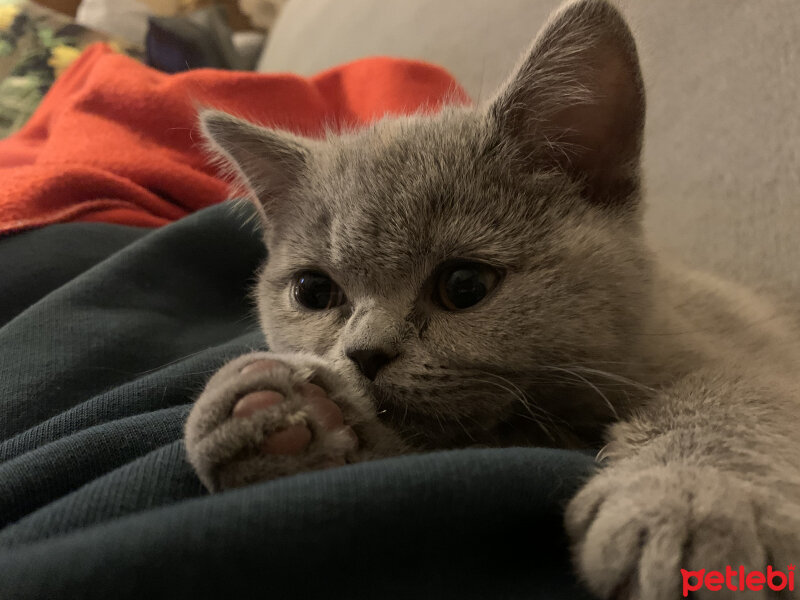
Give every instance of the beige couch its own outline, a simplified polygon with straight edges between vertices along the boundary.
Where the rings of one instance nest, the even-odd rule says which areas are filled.
[[[800,294],[800,34],[800,6],[796,0],[631,0],[620,3],[637,36],[648,91],[649,107],[644,163],[649,205],[646,220],[655,247],[669,251],[695,266],[721,273],[747,283]],[[553,0],[290,0],[277,24],[259,63],[261,71],[292,71],[307,75],[349,59],[378,54],[426,59],[446,66],[475,98],[485,97],[503,79],[557,1]]]

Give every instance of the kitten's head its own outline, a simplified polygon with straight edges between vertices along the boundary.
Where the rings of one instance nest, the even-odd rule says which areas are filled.
[[[270,347],[277,351],[309,351],[327,357],[375,397],[384,417],[433,446],[463,441],[564,443],[562,419],[580,434],[611,418],[619,387],[596,373],[602,370],[623,374],[637,355],[637,330],[648,308],[649,266],[642,242],[639,213],[639,158],[644,117],[644,95],[633,38],[617,11],[604,1],[586,0],[567,5],[550,20],[510,79],[490,102],[474,108],[450,107],[437,114],[384,119],[362,130],[311,140],[257,126],[216,111],[202,112],[202,127],[214,150],[234,168],[262,215],[269,257],[256,288],[261,320]]]

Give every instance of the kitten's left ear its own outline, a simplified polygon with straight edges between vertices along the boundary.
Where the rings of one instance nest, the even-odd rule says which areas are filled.
[[[225,166],[232,170],[238,183],[244,187],[266,224],[270,224],[306,168],[315,142],[286,132],[266,128],[217,110],[206,109],[200,112],[200,126],[209,150],[218,156]]]
[[[639,164],[645,115],[644,91],[635,44],[631,33],[619,12],[607,0],[579,0],[568,4],[556,13],[538,35],[532,47],[512,76],[489,106],[489,113],[500,127],[501,135],[519,149],[527,170],[563,170],[585,184],[587,198],[605,204],[622,204],[635,198],[639,187]]]

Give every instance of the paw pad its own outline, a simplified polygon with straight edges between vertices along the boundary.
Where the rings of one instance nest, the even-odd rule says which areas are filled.
[[[339,407],[330,399],[324,388],[313,383],[304,383],[293,389],[303,400],[306,410],[316,418],[318,424],[326,431],[339,431],[354,441],[354,445],[358,446],[358,439],[352,428],[344,425],[344,417]],[[262,443],[261,449],[264,453],[282,455],[299,455],[307,449],[313,438],[312,432],[307,424],[295,424],[274,432]],[[278,392],[269,390],[259,390],[245,395],[238,400],[232,411],[233,418],[248,418],[260,411],[270,410],[286,400],[286,396]],[[244,375],[259,371],[272,371],[286,367],[281,363],[267,358],[250,363],[241,369],[240,374]]]
[[[262,451],[269,454],[296,455],[305,451],[311,441],[312,437],[311,431],[306,425],[298,424],[273,433],[263,442],[261,447]]]
[[[242,397],[235,405],[232,413],[235,418],[244,418],[252,416],[256,411],[268,409],[284,401],[285,397],[280,393],[272,391],[256,391],[248,394]]]

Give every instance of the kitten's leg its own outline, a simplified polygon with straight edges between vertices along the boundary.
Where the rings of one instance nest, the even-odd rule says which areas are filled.
[[[789,576],[788,566],[800,563],[800,410],[791,390],[765,387],[752,380],[711,372],[690,377],[658,396],[635,417],[612,428],[605,464],[570,504],[567,511],[567,528],[574,543],[574,556],[580,575],[601,598],[639,598],[649,600],[675,600],[697,586],[697,580],[680,571],[717,571],[731,577],[716,591],[716,580],[694,592],[693,598],[768,598],[771,593],[765,584],[762,590],[739,590],[739,567],[766,572],[767,564]],[[784,591],[779,597],[794,598],[797,592]],[[776,574],[775,582],[778,586],[783,579]]]
[[[228,363],[211,378],[193,407],[186,424],[185,437],[187,457],[208,490],[216,491],[304,471],[325,468],[400,453],[405,449],[398,436],[379,422],[370,399],[350,385],[320,358],[306,354],[277,354],[263,352],[245,355]]]

